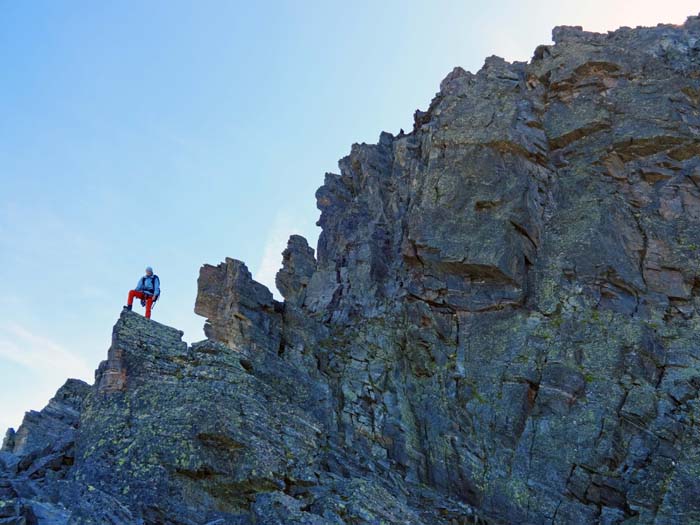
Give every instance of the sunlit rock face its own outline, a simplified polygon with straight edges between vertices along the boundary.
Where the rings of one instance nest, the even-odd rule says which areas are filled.
[[[554,29],[552,46],[540,46],[529,63],[509,63],[491,56],[476,75],[455,67],[426,111],[416,111],[413,131],[395,136],[384,132],[376,145],[356,144],[316,193],[322,231],[316,251],[301,236],[291,236],[275,283],[285,299],[281,303],[235,258],[200,270],[195,311],[206,318],[206,340],[187,347],[179,331],[125,312],[117,322],[107,360],[99,366],[93,387],[70,381],[41,413],[29,413],[18,432],[8,432],[0,459],[0,520],[43,515],[48,523],[296,524],[629,523],[678,524],[700,522],[700,274],[700,17],[690,17],[684,26],[661,26],[594,34],[571,26]]]

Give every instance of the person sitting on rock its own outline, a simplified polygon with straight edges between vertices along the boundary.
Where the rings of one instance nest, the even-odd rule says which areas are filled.
[[[149,266],[145,268],[146,273],[138,282],[136,289],[130,290],[128,294],[128,301],[124,309],[131,311],[133,303],[134,297],[141,299],[141,305],[146,307],[145,317],[150,319],[152,306],[155,301],[157,301],[160,294],[160,284],[159,277],[153,273],[153,269]]]

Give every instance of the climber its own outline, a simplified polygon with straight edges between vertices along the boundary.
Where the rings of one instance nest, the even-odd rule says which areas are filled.
[[[142,276],[137,285],[136,289],[129,291],[127,305],[123,308],[131,312],[133,301],[135,297],[141,299],[141,305],[146,307],[145,317],[150,319],[152,306],[158,299],[160,294],[160,284],[159,277],[153,273],[152,269],[149,265],[146,269],[146,275]]]

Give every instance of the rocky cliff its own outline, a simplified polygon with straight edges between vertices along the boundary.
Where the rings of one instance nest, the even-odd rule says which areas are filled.
[[[206,317],[205,341],[187,346],[178,331],[125,311],[117,322],[107,360],[97,370],[94,386],[70,380],[42,412],[29,412],[19,430],[8,432],[0,457],[0,523],[297,524],[675,524],[700,522],[700,17],[692,16],[683,26],[664,25],[596,34],[573,27],[555,28],[552,46],[540,46],[529,63],[511,63],[491,56],[476,75],[457,68],[446,77],[426,112],[416,111],[413,132],[396,136],[383,132],[377,145],[356,144],[316,193],[322,231],[316,252],[299,236],[291,236],[277,279],[281,303],[235,259],[201,269],[195,311]]]

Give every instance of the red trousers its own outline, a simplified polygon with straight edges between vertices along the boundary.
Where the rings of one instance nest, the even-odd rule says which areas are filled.
[[[145,299],[146,301],[146,310],[145,317],[150,319],[151,315],[151,310],[153,302],[153,295],[147,295],[142,292],[134,290],[130,290],[128,296],[128,300],[127,304],[132,307],[134,298]]]

